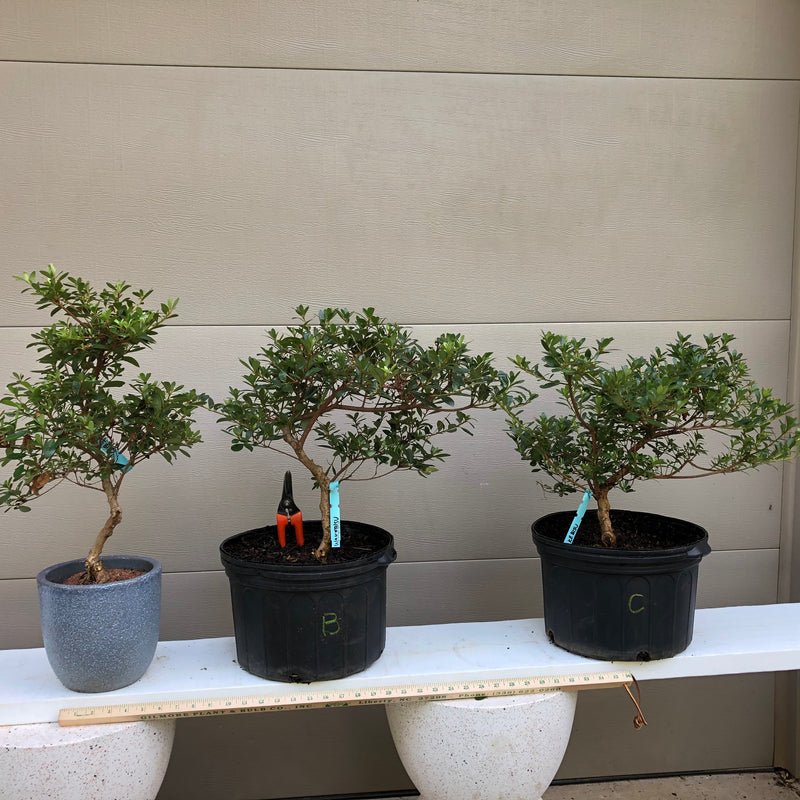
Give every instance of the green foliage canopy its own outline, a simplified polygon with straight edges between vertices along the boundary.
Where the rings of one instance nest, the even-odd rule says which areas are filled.
[[[38,278],[36,271],[17,277],[26,284],[23,292],[35,295],[37,307],[61,318],[34,335],[30,347],[36,350],[41,368],[30,378],[16,372],[0,402],[0,467],[11,467],[11,474],[0,487],[0,506],[28,511],[30,502],[64,480],[104,492],[113,512],[102,532],[104,542],[121,518],[117,497],[127,473],[143,461],[157,454],[170,463],[202,439],[193,426],[192,412],[207,401],[205,396],[168,381],[154,381],[148,372],[127,380],[126,371],[139,365],[133,355],[152,345],[158,329],[175,316],[176,300],[168,300],[154,309],[144,307],[152,291],[134,290],[125,282],[108,283],[98,291],[86,281],[48,265]],[[98,558],[103,542],[96,543],[93,552]]]
[[[408,329],[379,317],[371,307],[357,314],[341,308],[325,308],[314,321],[303,305],[296,309],[300,322],[284,331],[269,330],[267,344],[258,355],[243,360],[245,388],[231,388],[229,397],[216,407],[235,450],[276,449],[302,462],[322,491],[321,508],[326,535],[328,488],[332,481],[371,480],[399,470],[411,470],[427,477],[448,454],[432,442],[433,438],[461,430],[470,433],[473,422],[469,410],[494,407],[501,401],[509,405],[520,391],[516,375],[500,372],[493,366],[491,354],[471,355],[463,335],[444,333],[430,347],[420,344]],[[327,453],[324,461],[308,448],[313,444]]]
[[[607,513],[609,491],[614,487],[629,493],[638,481],[654,479],[686,479],[744,471],[797,456],[799,439],[797,419],[791,415],[792,407],[752,381],[743,355],[730,347],[735,337],[729,334],[706,335],[701,345],[681,333],[665,348],[656,348],[649,357],[628,356],[623,366],[611,369],[602,362],[614,339],[606,338],[586,347],[585,340],[547,333],[542,336],[543,359],[534,365],[520,355],[512,360],[522,371],[536,378],[543,389],[556,389],[567,415],[542,414],[529,422],[522,419],[518,409],[509,409],[509,433],[519,453],[535,472],[545,472],[552,480],[543,487],[560,495],[589,490],[597,500],[602,524]],[[614,544],[611,532],[606,543]]]

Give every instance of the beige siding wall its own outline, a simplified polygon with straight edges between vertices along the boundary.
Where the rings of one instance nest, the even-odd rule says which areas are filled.
[[[179,318],[142,366],[220,396],[238,377],[238,358],[257,350],[266,326],[290,323],[295,305],[371,305],[429,338],[444,328],[463,330],[479,350],[536,356],[543,327],[590,337],[614,335],[622,352],[644,350],[676,332],[732,331],[752,363],[755,377],[783,394],[796,395],[793,259],[800,94],[800,6],[792,0],[716,2],[445,2],[180,2],[0,0],[0,244],[7,274],[0,276],[0,383],[32,362],[24,344],[43,321],[10,276],[51,263],[96,280],[123,279],[181,299]],[[509,446],[500,418],[482,415],[475,436],[449,442],[450,461],[430,480],[405,475],[343,491],[344,513],[392,529],[401,557],[390,573],[390,625],[541,615],[540,581],[528,530],[532,518],[564,504],[543,495]],[[110,544],[110,552],[147,552],[165,564],[163,638],[230,635],[227,585],[216,554],[220,539],[271,519],[286,463],[267,454],[233,455],[210,417],[202,416],[205,445],[173,468],[155,464],[130,480],[123,525]],[[353,710],[182,723],[162,798],[271,798],[407,788],[379,710]],[[774,683],[770,675],[647,685],[644,692],[658,723],[634,735],[624,701],[604,692],[584,697],[562,777],[770,765],[773,758]],[[691,518],[708,527],[715,552],[703,563],[699,603],[704,606],[771,602],[791,596],[793,519],[779,469],[754,475],[645,487],[626,504]],[[45,565],[83,554],[103,506],[65,488],[41,500],[30,514],[0,516],[0,647],[39,646],[34,576]],[[296,749],[320,730],[329,743],[322,769],[312,775]],[[297,500],[308,516],[317,499],[296,474]]]

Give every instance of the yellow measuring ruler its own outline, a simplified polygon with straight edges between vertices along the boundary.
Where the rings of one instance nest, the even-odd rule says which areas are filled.
[[[438,700],[517,695],[559,690],[575,690],[630,685],[634,680],[632,674],[623,670],[583,674],[521,677],[453,682],[426,683],[372,687],[329,689],[298,688],[279,694],[262,693],[219,697],[152,700],[61,709],[58,720],[60,725],[69,726],[243,713],[382,704],[420,700]]]

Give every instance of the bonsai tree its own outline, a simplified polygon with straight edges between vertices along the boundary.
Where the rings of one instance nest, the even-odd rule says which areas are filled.
[[[511,360],[516,366],[540,381],[542,388],[555,388],[567,413],[564,417],[544,414],[529,422],[522,420],[517,410],[508,408],[509,432],[520,455],[537,472],[545,472],[553,481],[543,487],[559,495],[589,491],[595,499],[603,544],[612,548],[618,543],[610,515],[609,493],[615,488],[631,493],[638,481],[698,478],[743,471],[798,455],[798,426],[790,405],[774,397],[770,389],[757,387],[749,378],[745,357],[731,348],[732,334],[706,335],[702,344],[693,343],[690,337],[678,333],[675,341],[646,358],[628,356],[623,367],[612,368],[601,363],[614,339],[599,339],[594,346],[586,346],[584,341],[547,332],[541,340],[544,353],[541,364],[533,365],[521,355]]]
[[[29,512],[29,502],[45,494],[64,480],[105,494],[110,514],[98,533],[86,559],[82,582],[105,582],[110,579],[100,559],[103,547],[123,518],[118,495],[130,470],[155,454],[170,462],[202,439],[193,427],[192,412],[207,399],[172,382],[153,381],[150,374],[141,374],[127,382],[124,375],[129,366],[138,367],[134,354],[151,346],[158,329],[175,316],[176,300],[168,300],[155,309],[144,307],[151,291],[134,290],[126,282],[108,283],[99,292],[86,281],[55,270],[51,264],[41,274],[25,273],[17,278],[25,283],[23,291],[35,295],[37,307],[62,318],[32,336],[41,368],[32,379],[16,373],[0,403],[0,465],[14,468],[0,488],[0,505]]]
[[[323,560],[331,547],[329,490],[332,482],[373,480],[400,470],[412,470],[427,477],[448,454],[431,443],[433,438],[460,430],[470,433],[472,422],[469,410],[494,407],[501,400],[512,405],[517,379],[493,368],[491,354],[471,356],[463,336],[447,332],[427,348],[414,339],[409,330],[379,317],[371,307],[358,314],[337,308],[321,310],[315,323],[308,316],[308,307],[297,307],[300,322],[283,333],[270,329],[267,344],[256,356],[243,360],[245,389],[230,388],[229,397],[216,408],[237,452],[262,447],[280,452],[300,462],[308,471],[319,490],[323,537],[314,554]]]

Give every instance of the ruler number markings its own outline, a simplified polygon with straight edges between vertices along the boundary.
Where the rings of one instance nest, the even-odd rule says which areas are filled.
[[[245,695],[202,699],[197,698],[150,701],[140,703],[61,709],[58,722],[62,725],[96,724],[147,719],[172,718],[294,709],[319,708],[343,705],[366,705],[429,699],[433,700],[474,697],[505,696],[542,691],[599,686],[609,686],[632,683],[633,677],[627,672],[570,675],[538,676],[501,679],[488,681],[480,679],[450,684],[411,684],[385,687],[344,689],[338,691],[322,690],[286,696]]]

